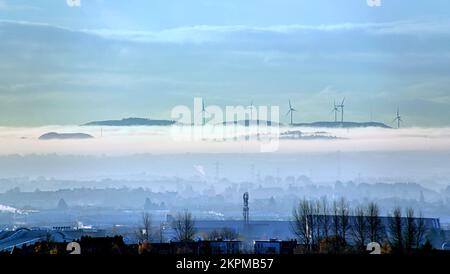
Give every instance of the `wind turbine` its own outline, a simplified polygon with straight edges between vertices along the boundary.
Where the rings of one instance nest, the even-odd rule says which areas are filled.
[[[290,99],[289,102],[289,109],[287,113],[285,114],[288,115],[290,114],[290,125],[293,125],[293,112],[297,111],[297,110],[293,108]]]
[[[254,106],[253,103],[253,99],[248,107],[250,110],[250,120],[249,125],[253,123],[253,110]]]
[[[202,101],[202,108],[201,112],[202,116],[202,126],[206,125],[205,124],[205,113],[207,113],[206,109],[205,108],[205,104],[203,98]]]
[[[337,116],[339,111],[339,107],[340,106],[336,105],[336,101],[334,99],[334,106],[332,110],[332,114],[334,111],[335,117],[335,124],[337,121]]]
[[[394,120],[393,121],[393,122],[397,122],[397,128],[400,128],[400,123],[404,121],[401,119],[401,118],[399,110],[399,108],[398,106],[396,116]]]
[[[344,107],[345,97],[344,97],[340,105],[336,106],[340,108],[341,108],[341,123],[345,122],[344,121]]]

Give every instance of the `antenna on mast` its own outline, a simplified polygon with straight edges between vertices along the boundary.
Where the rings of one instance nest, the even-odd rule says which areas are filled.
[[[249,223],[249,203],[248,205],[249,196],[248,192],[245,192],[243,196],[243,203],[244,201],[243,211],[244,225],[248,225]]]

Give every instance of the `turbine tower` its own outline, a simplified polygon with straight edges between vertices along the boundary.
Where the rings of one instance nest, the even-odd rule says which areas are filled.
[[[202,101],[202,108],[201,112],[202,116],[202,126],[206,125],[205,124],[205,113],[207,113],[206,109],[205,108],[205,104],[203,98]]]
[[[344,121],[344,107],[345,97],[344,97],[340,105],[336,106],[339,107],[341,110],[341,123],[345,122]]]
[[[297,111],[297,110],[293,108],[290,99],[289,102],[289,109],[287,113],[285,114],[288,115],[290,114],[290,124],[292,127],[293,123],[293,112]]]
[[[254,106],[253,103],[253,99],[248,107],[250,110],[250,120],[249,124],[250,126],[253,122],[253,110]]]
[[[396,116],[394,120],[393,121],[393,122],[397,122],[397,128],[400,128],[401,121],[402,123],[403,121],[401,118],[399,110],[399,108],[398,106]]]
[[[339,107],[340,106],[336,105],[336,101],[334,101],[334,106],[332,110],[332,114],[334,111],[335,120],[334,120],[336,124],[338,118],[337,117],[339,111]]]

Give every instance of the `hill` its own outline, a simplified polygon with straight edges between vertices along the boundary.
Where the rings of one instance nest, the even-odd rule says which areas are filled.
[[[391,128],[383,123],[375,122],[341,122],[319,121],[321,122],[303,123],[297,123],[293,124],[293,126],[302,127],[312,127],[331,128],[361,128],[372,127],[387,128]]]
[[[170,120],[155,120],[143,118],[124,118],[126,119],[117,120],[95,121],[84,124],[83,126],[169,126],[174,124],[177,122]]]
[[[88,134],[82,133],[62,133],[51,132],[44,134],[39,137],[39,140],[55,140],[74,139],[89,139],[94,138],[94,137]]]
[[[256,125],[267,126],[282,126],[283,124],[276,122],[264,120],[251,120],[253,121],[247,120],[239,120],[237,121],[230,121],[224,122],[221,124],[226,126],[230,125],[234,125],[247,126],[251,125],[256,126]]]

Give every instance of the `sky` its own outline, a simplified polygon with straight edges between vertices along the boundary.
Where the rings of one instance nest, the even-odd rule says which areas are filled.
[[[162,1],[82,0],[80,7],[70,7],[65,0],[0,0],[0,126],[20,127],[54,125],[77,125],[96,120],[142,117],[158,119],[170,118],[171,109],[177,105],[193,106],[193,97],[202,97],[208,105],[248,105],[252,101],[257,105],[279,105],[282,113],[281,121],[288,122],[286,115],[289,98],[297,110],[294,118],[297,123],[333,119],[332,103],[346,97],[345,120],[360,121],[376,120],[391,125],[398,107],[407,127],[450,127],[450,2],[443,0],[418,1],[404,0],[381,0],[381,7],[369,7],[365,0],[336,1],[332,0],[166,0]]]

